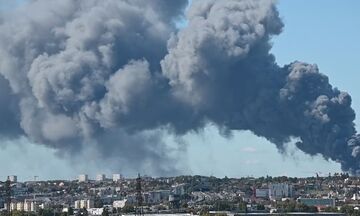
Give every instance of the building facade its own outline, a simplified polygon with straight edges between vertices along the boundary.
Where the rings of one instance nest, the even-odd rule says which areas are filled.
[[[106,175],[104,174],[98,174],[96,177],[96,181],[105,181],[106,177]]]
[[[117,182],[121,180],[121,174],[113,174],[112,178],[114,182]]]
[[[319,208],[326,207],[335,207],[335,199],[331,198],[299,198],[298,201],[299,202],[308,206],[314,206]]]
[[[112,208],[123,208],[130,203],[128,201],[127,199],[122,199],[124,200],[118,200],[114,201],[112,206],[114,207]]]
[[[255,190],[255,197],[258,198],[269,198],[269,189],[267,188],[259,188]]]
[[[88,175],[86,174],[80,174],[78,177],[78,181],[81,182],[88,182]]]
[[[94,200],[90,199],[86,199],[82,200],[76,200],[74,204],[75,209],[83,209],[83,208],[87,209],[94,208]]]
[[[277,184],[270,184],[269,187],[269,198],[273,200],[277,200],[278,199],[292,197],[293,195],[293,186],[289,184],[284,183],[281,183]]]
[[[15,175],[10,175],[9,177],[8,175],[8,180],[9,178],[10,182],[15,183],[17,183],[17,176]]]
[[[38,204],[42,202],[37,202],[33,200],[29,200],[25,199],[22,203],[22,201],[12,202],[10,204],[10,210],[13,211],[18,210],[16,211],[33,212],[37,212],[39,210],[40,206]],[[6,210],[6,205],[5,208]]]

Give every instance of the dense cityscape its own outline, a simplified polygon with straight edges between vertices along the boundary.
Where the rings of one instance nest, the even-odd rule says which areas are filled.
[[[317,175],[313,177],[301,178],[283,176],[279,177],[272,177],[268,176],[259,178],[249,177],[240,178],[193,176],[164,177],[156,178],[140,175],[136,178],[126,178],[119,174],[113,174],[111,178],[107,178],[104,174],[99,174],[92,180],[85,174],[80,174],[76,180],[37,181],[35,177],[34,181],[18,182],[16,176],[9,176],[7,180],[0,183],[1,192],[0,205],[2,215],[109,215],[169,214],[202,215],[241,215],[296,214],[360,215],[360,196],[359,192],[360,178],[341,173],[329,174],[325,177]]]
[[[0,0],[0,165],[0,216],[239,216],[294,215],[360,216],[360,119],[356,114],[360,111],[359,58],[360,48],[359,37],[360,1],[192,0]],[[52,180],[46,178],[63,177],[75,173],[76,178]],[[23,180],[28,174],[35,178]],[[280,174],[285,176],[258,176]],[[306,173],[310,176],[295,177]],[[324,174],[317,170],[328,170]]]

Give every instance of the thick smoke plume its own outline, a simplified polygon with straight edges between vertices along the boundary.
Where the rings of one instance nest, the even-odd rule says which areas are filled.
[[[94,144],[103,156],[111,156],[124,163],[132,164],[133,170],[145,166],[155,174],[170,174],[176,171],[167,161],[171,159],[168,148],[161,138],[164,133],[180,136],[192,131],[199,131],[209,123],[217,125],[221,131],[248,130],[275,143],[280,150],[293,139],[298,139],[297,147],[310,155],[322,154],[324,158],[340,162],[344,170],[356,174],[360,167],[360,136],[356,134],[354,124],[355,114],[352,108],[350,95],[331,86],[326,76],[320,73],[316,65],[297,62],[281,67],[276,64],[275,58],[271,53],[271,37],[282,32],[283,25],[274,2],[269,0],[195,0],[186,15],[188,25],[177,31],[176,24],[183,15],[187,0],[102,0],[36,0],[0,18],[0,133],[3,138],[11,140],[24,135],[34,142],[55,148],[62,152],[73,154],[80,151],[89,143]]]

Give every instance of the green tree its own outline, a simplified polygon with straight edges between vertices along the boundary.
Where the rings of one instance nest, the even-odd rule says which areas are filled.
[[[110,215],[109,210],[106,206],[105,208],[104,206],[103,211],[101,215],[104,216],[109,216]]]
[[[103,201],[98,197],[96,197],[94,201],[94,206],[95,208],[99,208],[103,207]]]
[[[39,209],[38,214],[40,216],[53,216],[54,214],[53,210],[51,209]]]
[[[342,206],[340,211],[343,213],[345,213],[347,215],[355,215],[355,211],[353,207],[351,206],[346,205]]]
[[[284,202],[284,206],[282,207],[284,207],[284,211],[287,212],[295,212],[296,210],[296,203],[292,201],[287,200],[287,201]]]
[[[265,210],[265,206],[261,204],[257,205],[257,210]]]
[[[134,206],[130,205],[125,205],[127,206],[124,206],[121,210],[122,213],[131,213],[135,212],[135,210]]]
[[[188,204],[186,202],[182,204],[181,207],[184,208],[188,208]]]
[[[74,211],[72,207],[69,207],[68,210],[68,215],[74,215]]]
[[[210,216],[209,209],[206,207],[202,207],[199,213],[200,216]]]
[[[18,211],[16,210],[11,212],[11,216],[25,216],[25,212],[23,211]]]
[[[244,202],[240,202],[238,206],[239,206],[239,211],[241,212],[245,212],[246,214],[247,210],[247,203]]]
[[[335,207],[329,207],[331,206],[327,207],[324,209],[324,212],[338,212],[338,209]]]
[[[301,203],[297,205],[297,207],[298,211],[305,212],[309,212],[313,213],[318,212],[318,211],[317,207],[313,206],[308,206],[304,204]]]
[[[78,211],[77,216],[88,216],[88,212],[86,208],[83,208]]]
[[[231,205],[228,202],[224,201],[217,201],[214,206],[214,209],[212,210],[221,211],[231,211],[232,209]]]

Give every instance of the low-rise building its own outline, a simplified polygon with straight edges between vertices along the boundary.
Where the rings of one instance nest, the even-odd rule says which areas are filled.
[[[16,205],[16,210],[20,211],[24,211],[24,202],[17,202]]]
[[[84,208],[87,209],[94,208],[94,200],[90,199],[86,199],[82,200],[76,200],[74,204],[75,209],[80,209]]]
[[[104,174],[98,174],[96,177],[96,181],[99,181],[100,182],[105,180],[106,179],[106,175]]]
[[[10,175],[9,177],[8,175],[8,180],[9,178],[10,182],[15,183],[17,183],[17,176],[15,175]]]
[[[269,196],[269,189],[267,188],[259,188],[255,190],[255,197],[258,198],[268,198]]]
[[[98,216],[102,215],[104,209],[102,208],[89,208],[88,210],[87,208],[88,214],[89,215]]]
[[[175,184],[177,185],[173,185],[172,188],[172,193],[175,195],[181,196],[186,194],[186,189],[187,185],[185,184]]]
[[[10,210],[13,211],[17,210],[17,211],[34,212],[38,211],[40,202],[36,202],[35,200],[29,200],[25,199],[24,201],[14,201],[10,203]],[[5,208],[6,210],[6,205]]]
[[[335,199],[331,198],[298,198],[297,201],[308,206],[314,206],[319,208],[330,207],[335,207]]]
[[[121,180],[121,174],[113,174],[112,178],[113,176],[112,180],[113,179],[114,182],[117,182]]]
[[[88,175],[86,174],[80,174],[78,177],[78,181],[81,182],[88,182]]]
[[[128,205],[129,205],[129,201],[126,199],[122,199],[124,200],[117,200],[113,202],[113,208],[123,208]]]

